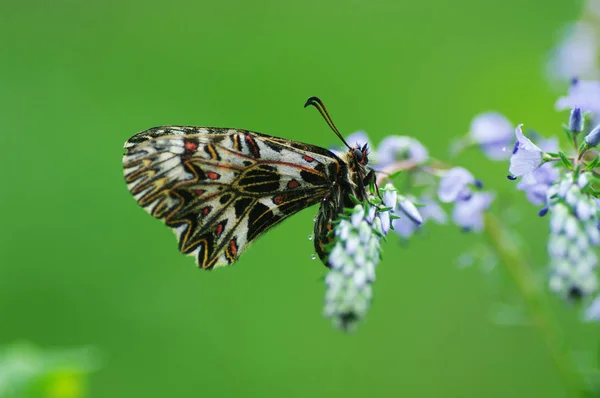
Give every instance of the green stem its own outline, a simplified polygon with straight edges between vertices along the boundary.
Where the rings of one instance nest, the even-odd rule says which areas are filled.
[[[515,283],[530,313],[532,320],[542,337],[559,372],[562,376],[571,397],[585,397],[585,388],[560,328],[544,298],[544,292],[536,281],[528,265],[519,250],[518,246],[497,217],[492,214],[488,213],[485,220],[485,232],[490,242]]]

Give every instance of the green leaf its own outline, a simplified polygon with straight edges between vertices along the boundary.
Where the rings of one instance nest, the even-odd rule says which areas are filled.
[[[570,170],[574,169],[573,168],[573,166],[571,162],[567,157],[562,151],[558,151],[560,152],[558,154],[562,161],[565,166]]]
[[[383,233],[376,230],[377,229],[372,228],[372,233],[380,237],[380,238],[384,238],[384,237]]]
[[[573,134],[569,128],[565,125],[563,123],[563,130],[565,133],[570,143],[571,142],[573,141]]]
[[[399,176],[404,170],[398,170],[392,173],[387,175],[388,180],[389,179],[393,179]]]
[[[581,163],[578,163],[574,171],[574,181],[577,182],[578,178],[579,177],[582,165]]]
[[[599,198],[600,196],[600,191],[598,191],[590,187],[589,192],[589,194],[596,198]]]
[[[374,205],[378,205],[382,203],[382,200],[379,198],[375,196],[374,196],[370,198],[369,199],[369,203]]]
[[[586,152],[589,148],[589,146],[585,140],[583,140],[580,145],[578,151],[578,158],[581,158],[584,152]]]
[[[585,170],[591,170],[597,167],[600,163],[600,156],[596,156],[593,161],[586,165]]]
[[[354,196],[355,195],[349,194],[350,199],[351,199],[354,204],[361,204],[363,203]]]

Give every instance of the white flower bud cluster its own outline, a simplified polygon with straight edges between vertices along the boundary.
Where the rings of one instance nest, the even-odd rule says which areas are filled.
[[[357,205],[346,213],[334,230],[335,237],[334,246],[328,257],[328,262],[330,270],[325,279],[327,290],[325,298],[324,311],[325,316],[332,319],[336,326],[345,330],[351,330],[355,328],[357,323],[366,313],[369,307],[372,296],[372,284],[375,280],[375,268],[381,257],[381,240],[390,229],[392,218],[391,213],[395,207],[398,200],[397,190],[390,183],[380,190],[383,200],[373,197],[366,203]]]
[[[575,182],[574,172],[569,172],[548,190],[548,202],[551,216],[550,221],[550,237],[548,243],[551,270],[550,283],[551,290],[564,295],[572,299],[577,299],[595,292],[598,286],[598,282],[595,271],[598,261],[594,248],[600,245],[600,232],[598,228],[599,218],[598,214],[599,208],[595,200],[585,191],[589,183],[587,172],[579,174]]]

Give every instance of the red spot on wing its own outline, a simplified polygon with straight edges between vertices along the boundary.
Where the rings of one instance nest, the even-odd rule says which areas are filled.
[[[290,189],[296,188],[300,185],[298,181],[294,179],[291,179],[287,184],[287,188]]]
[[[220,178],[220,176],[219,174],[212,171],[208,171],[207,173],[206,171],[206,175],[209,179],[213,180],[216,180]]]
[[[238,248],[237,246],[236,237],[229,242],[230,250],[230,252],[234,257],[237,256],[237,252]]]
[[[212,208],[209,206],[204,207],[201,211],[201,213],[203,216],[207,216],[210,212]]]
[[[190,141],[185,141],[185,149],[189,151],[196,151],[198,146],[198,144]]]
[[[224,227],[222,223],[217,225],[215,230],[216,236],[220,236],[222,234]]]
[[[279,195],[272,198],[273,202],[278,205],[282,204],[285,200],[285,196],[283,195]]]
[[[303,155],[303,159],[308,162],[309,162],[309,163],[314,161],[315,159],[307,155]]]
[[[202,189],[196,189],[198,190],[194,190],[194,193],[199,196],[205,193],[207,191]]]

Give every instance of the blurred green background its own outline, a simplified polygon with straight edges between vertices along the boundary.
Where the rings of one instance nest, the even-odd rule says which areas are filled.
[[[104,367],[90,378],[89,397],[149,397],[226,396],[295,397],[314,396],[503,397],[566,397],[566,390],[537,331],[531,326],[502,327],[490,321],[490,314],[500,302],[520,303],[501,265],[489,273],[477,266],[459,270],[454,260],[484,237],[459,233],[456,228],[432,226],[404,247],[391,238],[379,269],[372,309],[356,333],[344,335],[321,316],[325,268],[311,258],[313,247],[308,238],[317,208],[309,208],[258,240],[234,267],[206,273],[195,269],[192,259],[179,255],[173,233],[145,213],[130,196],[122,179],[122,143],[136,132],[156,125],[187,124],[243,128],[329,147],[339,144],[315,110],[301,108],[308,96],[321,96],[342,132],[366,130],[376,143],[389,134],[413,135],[423,142],[434,156],[448,160],[447,149],[453,137],[465,133],[474,114],[494,108],[542,133],[557,133],[565,115],[556,114],[552,107],[557,95],[543,77],[544,63],[562,25],[577,18],[581,5],[563,1],[325,1],[102,1],[1,1],[0,7],[0,110],[2,129],[0,209],[0,345],[23,339],[43,347],[92,345],[104,352]],[[457,160],[500,194],[495,211],[514,206],[511,216],[522,220],[515,227],[529,240],[531,257],[540,270],[544,266],[546,224],[505,177],[507,164],[489,162],[474,150]],[[573,342],[580,343],[598,333],[598,328],[578,325],[576,314],[556,299],[552,302]]]

